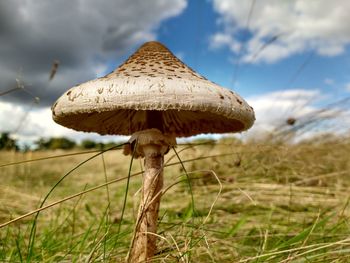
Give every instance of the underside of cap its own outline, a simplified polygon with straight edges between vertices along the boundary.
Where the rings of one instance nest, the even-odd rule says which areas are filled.
[[[145,129],[156,128],[167,134],[179,137],[185,137],[205,133],[217,133],[240,132],[250,128],[255,120],[253,109],[237,94],[214,83],[207,80],[188,67],[173,55],[168,49],[158,42],[147,42],[124,63],[114,71],[104,77],[75,86],[59,98],[52,108],[53,118],[57,123],[76,130],[104,134],[129,135]]]
[[[178,137],[186,137],[201,134],[239,132],[245,130],[245,124],[237,119],[228,119],[220,115],[206,112],[192,111],[165,110],[159,112],[161,117],[157,120],[159,124],[158,128],[165,134],[169,134]],[[139,110],[118,110],[116,111],[108,111],[96,113],[85,113],[68,115],[63,121],[57,120],[55,121],[66,127],[87,132],[97,132],[102,135],[112,134],[125,135],[130,135],[136,132],[155,127],[150,126],[146,121],[149,111]],[[159,114],[155,114],[158,118]]]

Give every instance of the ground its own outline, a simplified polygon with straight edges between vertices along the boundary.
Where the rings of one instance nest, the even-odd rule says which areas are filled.
[[[181,161],[172,149],[166,156],[165,183],[159,218],[159,233],[158,252],[153,262],[350,262],[350,209],[349,205],[350,195],[350,139],[323,138],[295,144],[275,142],[257,142],[243,143],[230,137],[216,141],[197,141],[193,144],[179,145],[176,149]],[[56,205],[0,228],[0,262],[30,262],[124,262],[132,237],[139,198],[138,191],[141,185],[142,160],[134,159],[130,170],[131,158],[123,155],[121,150],[113,149],[102,154],[98,151],[85,151],[77,149],[71,151],[19,152],[0,152],[0,220],[1,224],[43,206],[58,202]],[[99,185],[102,187],[66,200],[62,199]],[[107,181],[114,181],[106,186],[102,185]],[[127,179],[129,174],[134,176],[130,177],[129,188]],[[44,197],[51,192],[43,204]]]

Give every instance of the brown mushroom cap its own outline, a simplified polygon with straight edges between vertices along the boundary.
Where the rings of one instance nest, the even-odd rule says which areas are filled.
[[[158,42],[148,42],[143,45],[124,63],[111,73],[103,77],[75,86],[60,97],[52,107],[53,119],[59,124],[79,131],[94,132],[102,134],[129,135],[150,128],[160,128],[163,133],[179,137],[185,137],[203,133],[216,133],[239,132],[250,128],[255,120],[253,109],[237,94],[230,90],[223,88],[199,75],[173,55],[165,46]],[[149,122],[158,123],[156,127],[152,127]]]

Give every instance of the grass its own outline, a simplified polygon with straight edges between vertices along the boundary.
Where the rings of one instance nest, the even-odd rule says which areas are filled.
[[[176,150],[182,162],[181,164],[174,151],[170,151],[165,158],[169,165],[165,169],[165,192],[162,198],[158,232],[159,236],[158,249],[154,262],[350,262],[350,255],[350,192],[350,139],[317,140],[290,145],[276,142],[243,144],[227,137],[214,144],[186,145],[178,146]],[[141,182],[140,175],[131,177],[127,196],[126,189],[130,158],[123,156],[120,150],[112,150],[97,156],[74,170],[54,189],[52,188],[65,174],[96,153],[90,152],[71,156],[71,152],[36,152],[28,153],[0,152],[0,165],[42,158],[44,159],[0,167],[1,184],[0,189],[0,224],[38,208],[48,192],[53,190],[45,205],[110,181],[114,182],[73,198],[41,211],[37,218],[35,240],[30,244],[30,235],[35,214],[0,228],[0,262],[124,262],[132,237],[139,198],[138,192]],[[142,172],[142,162],[134,159],[130,174]],[[188,186],[187,175],[190,179],[192,188]],[[126,195],[124,216],[122,209]]]

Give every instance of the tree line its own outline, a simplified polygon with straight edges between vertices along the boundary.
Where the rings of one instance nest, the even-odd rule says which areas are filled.
[[[59,149],[68,150],[76,148],[87,149],[106,149],[117,145],[117,143],[113,142],[104,143],[98,142],[88,139],[82,140],[79,144],[75,141],[65,137],[41,138],[34,142],[34,145],[30,146],[25,146],[21,148],[19,145],[17,140],[11,137],[10,133],[6,132],[2,132],[0,135],[0,150],[16,150],[14,151],[31,149],[38,150],[55,150]]]

